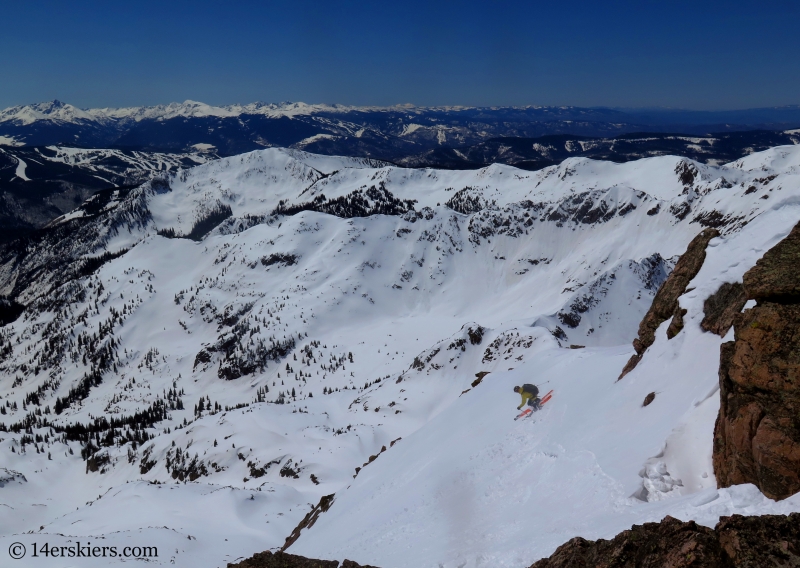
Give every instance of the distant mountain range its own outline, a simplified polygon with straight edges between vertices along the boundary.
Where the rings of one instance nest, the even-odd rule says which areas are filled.
[[[82,109],[57,101],[8,108],[0,112],[0,243],[20,236],[69,211],[99,189],[140,184],[156,175],[218,158],[268,147],[285,147],[318,154],[370,158],[414,168],[474,169],[498,162],[534,171],[575,156],[622,162],[659,155],[679,155],[716,166],[774,146],[800,144],[800,106],[718,112],[529,106],[525,107],[361,107],[297,103],[230,105],[221,108],[193,101],[148,107]]]
[[[389,107],[361,107],[297,103],[232,105],[217,107],[193,101],[148,107],[83,109],[58,101],[8,108],[0,112],[0,144],[33,146],[66,145],[88,148],[120,148],[156,151],[182,152],[213,148],[222,155],[232,155],[267,147],[292,147],[316,153],[370,157],[393,161],[438,148],[471,146],[498,137],[536,137],[562,134],[607,138],[637,132],[680,133],[693,135],[748,130],[785,130],[800,127],[800,106],[717,112],[532,106],[520,107],[419,107],[408,105]]]
[[[471,169],[495,163],[502,163],[528,170],[536,170],[559,163],[570,157],[584,157],[621,163],[642,158],[667,155],[685,156],[699,162],[715,165],[731,162],[749,154],[782,145],[794,145],[800,143],[800,130],[771,131],[765,130],[756,130],[706,135],[690,135],[655,133],[631,133],[609,138],[581,137],[567,134],[542,136],[537,138],[507,137],[494,138],[467,147],[457,148],[440,147],[397,160],[398,164],[410,167],[432,167],[452,169]]]

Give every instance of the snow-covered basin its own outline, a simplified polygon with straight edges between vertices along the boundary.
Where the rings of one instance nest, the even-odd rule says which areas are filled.
[[[699,380],[678,365],[646,381],[613,382],[630,353],[628,349],[599,348],[587,350],[544,352],[534,361],[512,371],[491,376],[430,423],[362,470],[352,487],[340,495],[332,508],[290,551],[312,557],[345,558],[385,567],[418,566],[527,566],[573,536],[608,538],[636,523],[661,520],[667,514],[713,526],[721,514],[746,514],[798,510],[800,497],[776,505],[751,485],[716,491],[710,460],[711,433],[719,399],[707,396],[713,380]],[[686,447],[671,448],[671,468],[693,475],[682,480],[688,494],[648,503],[631,496],[643,485],[638,473],[648,459],[664,453],[663,441],[670,435],[676,406],[686,410],[685,428],[704,431],[703,439],[689,440]],[[510,410],[515,383],[547,381],[555,390],[553,399],[534,418],[514,422]],[[643,397],[653,388],[661,392],[652,405],[641,407]],[[712,351],[703,341],[696,342],[697,352]]]
[[[527,566],[573,536],[609,537],[634,524],[670,515],[713,525],[721,514],[798,510],[797,498],[774,505],[751,486],[717,491],[711,469],[711,439],[717,408],[718,337],[699,331],[703,300],[723,282],[741,281],[741,275],[800,219],[794,174],[786,174],[768,202],[751,195],[758,208],[744,202],[745,185],[705,194],[723,212],[759,214],[736,236],[712,240],[705,266],[680,302],[688,310],[684,332],[667,342],[663,326],[640,366],[620,382],[615,382],[631,351],[630,340],[648,297],[635,298],[642,285],[614,267],[658,253],[667,258],[680,253],[701,226],[666,215],[648,216],[644,207],[596,227],[561,227],[542,221],[528,239],[497,238],[459,254],[437,255],[440,242],[416,237],[423,231],[449,232],[459,243],[467,244],[466,219],[438,212],[429,225],[416,221],[413,236],[398,237],[395,231],[411,223],[385,216],[346,220],[307,211],[273,225],[263,224],[237,234],[215,234],[201,243],[122,232],[109,250],[133,247],[127,254],[103,266],[93,278],[110,296],[104,311],[141,297],[143,302],[115,333],[129,355],[122,377],[109,378],[72,412],[70,419],[88,421],[124,392],[123,408],[133,410],[178,380],[187,406],[153,431],[157,466],[143,475],[125,446],[109,449],[116,464],[105,473],[87,472],[78,443],[48,445],[44,452],[11,453],[18,436],[2,436],[2,467],[25,474],[0,489],[0,555],[14,542],[60,544],[100,540],[106,545],[158,546],[160,555],[149,564],[212,567],[280,545],[319,496],[336,493],[335,505],[289,551],[382,566]],[[202,298],[222,309],[251,294],[266,293],[258,313],[272,301],[289,304],[267,334],[305,332],[333,348],[324,357],[352,351],[356,362],[340,372],[295,383],[301,400],[285,405],[264,403],[178,425],[201,394],[225,405],[251,401],[256,388],[270,383],[275,397],[277,365],[261,376],[220,382],[215,368],[194,372],[193,363],[200,347],[217,340],[216,323],[190,317],[175,296],[209,278],[222,283],[204,290]],[[189,230],[195,208],[211,204],[231,186],[234,214],[270,211],[275,203],[263,200],[265,172],[282,180],[273,198],[296,197],[305,184],[284,172],[287,165],[307,173],[298,163],[265,153],[233,158],[191,171],[225,183],[214,192],[195,178],[153,198],[153,214],[161,226]],[[572,194],[574,175],[537,190],[525,176],[499,183],[513,171],[497,166],[473,173],[387,172],[392,190],[431,206],[447,197],[447,187],[493,178],[491,199],[554,198]],[[607,271],[620,275],[610,295],[583,319],[596,318],[598,331],[570,330],[588,349],[560,349],[546,328],[529,326],[570,303],[563,290]],[[589,176],[624,175],[613,184],[658,185],[654,194],[665,200],[683,190],[674,174],[676,157],[648,161],[672,173],[653,173],[642,164],[606,165],[580,160],[564,164]],[[164,469],[164,453],[175,443],[227,468],[191,483],[177,483]],[[526,381],[555,389],[555,397],[534,420],[512,422],[518,400],[510,386]],[[487,344],[502,333],[527,331],[536,338],[531,347],[488,363],[481,359]],[[276,467],[265,477],[250,479],[247,459],[263,464],[290,455],[307,467],[301,480],[280,478]],[[487,337],[454,359],[446,339],[470,321],[486,327]],[[329,197],[347,193],[377,173],[346,170],[319,182]],[[270,272],[249,268],[273,248],[279,252],[299,252],[300,263]],[[437,370],[409,371],[414,356],[436,344],[442,347]],[[401,435],[402,439],[353,479],[353,468]],[[358,387],[358,398],[369,401],[369,411],[354,403],[355,389],[319,397],[322,387]],[[136,364],[155,345],[163,357],[155,370]],[[114,560],[65,559],[58,566],[101,566]],[[482,384],[459,397],[479,370],[492,370]],[[545,257],[552,260],[523,275],[516,265]],[[53,565],[53,559],[26,559],[13,565]],[[415,271],[402,288],[393,286],[405,269]],[[19,322],[21,337],[28,342],[33,323]],[[377,386],[361,389],[365,380],[392,376]],[[330,431],[353,424],[353,433],[335,437]],[[651,406],[640,406],[648,392],[658,393]],[[735,180],[745,175],[729,168],[724,174]],[[69,371],[74,380],[84,371],[77,366]],[[432,175],[436,188],[420,182]]]
[[[800,494],[776,504],[750,485],[717,490],[711,460],[713,426],[719,408],[718,375],[720,337],[700,330],[703,300],[724,282],[737,280],[764,252],[785,236],[800,216],[796,207],[787,207],[757,220],[733,238],[712,240],[704,266],[680,301],[689,311],[684,331],[671,341],[666,340],[666,321],[657,332],[657,340],[635,371],[617,382],[620,371],[632,352],[630,347],[544,350],[513,370],[494,373],[411,436],[362,470],[349,489],[338,494],[334,505],[290,550],[295,553],[322,558],[344,558],[388,568],[435,566],[528,566],[572,537],[609,538],[634,524],[659,520],[668,515],[713,526],[721,515],[781,513],[800,510]],[[555,390],[553,399],[531,419],[513,421],[513,404],[517,403],[512,386],[530,381]],[[667,489],[643,495],[642,486],[649,472],[649,485]],[[648,392],[657,392],[653,404],[641,406]],[[659,461],[669,476],[657,476]]]
[[[255,552],[280,545],[308,510],[307,496],[285,484],[264,483],[251,489],[199,482],[193,483],[157,484],[145,481],[124,481],[118,473],[100,477],[101,488],[86,482],[85,464],[80,458],[56,462],[37,456],[35,475],[28,475],[25,481],[13,479],[0,488],[0,555],[4,558],[0,566],[7,566],[5,559],[12,544],[21,542],[26,548],[26,557],[13,561],[13,566],[85,567],[114,565],[134,560],[122,557],[124,547],[154,547],[147,560],[148,565],[217,567],[251,555]],[[79,543],[83,546],[116,547],[118,555],[115,559],[109,549],[105,558],[73,558],[33,557],[34,547],[74,547]]]
[[[63,516],[47,526],[47,530],[30,534],[17,534],[0,537],[0,549],[5,556],[13,542],[23,543],[27,550],[25,558],[15,561],[14,566],[52,566],[55,559],[41,556],[33,559],[34,542],[39,550],[47,543],[51,547],[86,545],[117,548],[117,559],[109,550],[104,558],[67,558],[55,561],[57,566],[103,566],[135,561],[131,558],[122,559],[124,547],[155,547],[157,556],[150,553],[147,562],[151,565],[204,566],[211,567],[221,566],[282,542],[308,510],[299,493],[284,485],[263,487],[260,491],[202,484],[161,485],[138,481],[113,488],[88,506]]]

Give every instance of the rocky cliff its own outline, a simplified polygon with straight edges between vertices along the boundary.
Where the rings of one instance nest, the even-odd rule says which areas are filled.
[[[707,228],[700,232],[689,244],[686,251],[680,258],[671,274],[658,290],[649,310],[641,321],[638,332],[638,337],[632,342],[636,352],[630,359],[621,372],[620,379],[634,369],[643,356],[645,351],[655,340],[655,331],[666,319],[673,318],[667,332],[669,338],[674,337],[683,328],[683,316],[685,312],[678,303],[678,298],[685,293],[689,283],[697,274],[702,266],[706,256],[706,249],[710,240],[720,235],[718,231],[712,228]]]
[[[782,499],[800,491],[800,223],[787,238],[770,250],[744,275],[743,284],[746,298],[756,300],[757,305],[734,318],[734,341],[722,344],[719,370],[721,406],[715,427],[713,460],[718,486],[723,487],[744,483],[754,483],[766,495],[774,499]]]
[[[723,283],[719,289],[704,301],[704,318],[701,323],[701,327],[704,331],[708,331],[724,337],[732,326],[735,318],[743,309],[747,301],[742,283]]]
[[[659,523],[646,523],[622,532],[611,540],[590,541],[577,537],[559,547],[551,557],[537,561],[530,568],[689,568],[757,568],[777,566],[800,566],[800,513],[788,516],[770,515],[758,517],[745,517],[738,515],[723,517],[713,530],[699,525],[692,521],[684,522],[668,516]]]

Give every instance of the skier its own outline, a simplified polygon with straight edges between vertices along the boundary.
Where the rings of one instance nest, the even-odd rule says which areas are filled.
[[[514,386],[514,392],[520,394],[522,401],[520,405],[516,408],[519,410],[526,404],[531,407],[533,411],[537,411],[541,408],[539,396],[539,390],[535,385],[529,384],[524,384],[523,386]]]

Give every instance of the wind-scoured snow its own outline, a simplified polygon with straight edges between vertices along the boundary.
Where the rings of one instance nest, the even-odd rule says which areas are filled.
[[[575,158],[534,173],[498,165],[471,171],[412,170],[364,159],[321,156],[274,148],[210,162],[128,189],[94,197],[50,228],[60,238],[4,253],[0,285],[28,308],[20,318],[0,329],[0,464],[0,550],[14,542],[100,540],[105,544],[159,546],[158,564],[216,566],[279,545],[324,495],[335,494],[333,505],[288,551],[382,566],[527,566],[573,536],[609,537],[633,524],[669,515],[713,525],[721,514],[800,511],[797,498],[774,504],[751,486],[716,490],[711,461],[720,337],[700,331],[703,301],[723,283],[736,281],[800,219],[800,150],[783,146],[717,168],[670,156],[617,164]],[[704,226],[717,226],[723,234],[710,243],[706,263],[680,302],[687,310],[685,330],[668,342],[663,328],[636,369],[617,383],[641,317],[687,244]],[[530,420],[513,422],[519,400],[511,386],[527,381],[555,391],[552,400]],[[86,441],[66,431],[76,423],[97,429]],[[131,420],[112,429],[103,419]],[[641,407],[649,392],[658,393],[652,405]],[[472,386],[479,371],[491,372]]]

